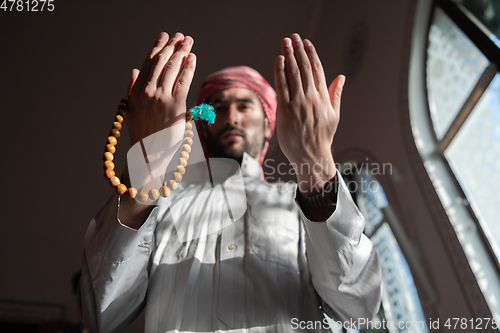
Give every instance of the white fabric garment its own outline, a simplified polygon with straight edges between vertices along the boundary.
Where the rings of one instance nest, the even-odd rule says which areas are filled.
[[[241,198],[231,195],[231,184],[225,183],[225,196],[214,194],[212,183],[191,181],[185,177],[169,198],[162,198],[138,231],[121,224],[119,220],[119,197],[115,194],[91,222],[86,234],[80,297],[83,318],[94,333],[123,332],[146,305],[146,333],[170,332],[299,332],[309,322],[324,322],[323,310],[335,320],[348,321],[363,318],[372,319],[378,310],[381,294],[381,271],[377,254],[370,240],[363,233],[364,219],[352,200],[341,176],[336,211],[324,222],[312,222],[305,217],[295,200],[296,184],[267,184],[260,179],[260,164],[246,153],[239,171],[244,184],[245,195]],[[190,206],[176,211],[174,202],[180,198],[190,198]],[[327,332],[326,327],[316,327],[310,331]],[[205,190],[212,194],[204,197],[200,195]],[[197,173],[187,169],[186,176]],[[215,221],[220,227],[210,227]]]

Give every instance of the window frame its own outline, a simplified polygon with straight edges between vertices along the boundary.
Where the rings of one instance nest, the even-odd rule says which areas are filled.
[[[430,29],[432,25],[435,9],[437,6],[443,11],[484,55],[490,62],[483,72],[478,81],[441,139],[438,139],[431,116],[429,103],[428,88],[424,89],[426,97],[426,106],[428,121],[432,129],[431,133],[435,144],[435,152],[446,168],[456,190],[462,198],[466,200],[465,208],[474,222],[485,245],[491,261],[495,264],[496,271],[500,275],[500,258],[495,252],[483,229],[479,220],[471,205],[468,202],[467,197],[454,172],[445,156],[445,151],[470,115],[472,111],[496,75],[500,73],[500,49],[487,35],[488,31],[463,5],[455,3],[450,0],[434,0],[431,6],[432,13],[428,25],[425,36],[429,36]],[[428,55],[426,51],[425,56],[424,64],[426,64],[428,59]],[[429,39],[427,38],[425,50],[429,48]]]
[[[404,227],[394,208],[395,203],[390,199],[392,198],[390,186],[381,186],[388,180],[383,177],[375,176],[370,168],[364,165],[362,157],[347,160],[340,164],[338,171],[341,176],[344,180],[353,201],[360,211],[359,202],[359,195],[363,192],[359,191],[360,186],[357,186],[355,190],[349,186],[354,182],[359,185],[359,180],[352,174],[353,168],[348,166],[356,165],[355,170],[370,173],[372,178],[382,189],[387,201],[387,206],[379,208],[382,214],[382,218],[368,234],[365,229],[363,232],[373,243],[372,237],[385,225],[389,228],[406,263],[409,271],[410,277],[417,292],[418,304],[425,318],[426,314],[424,310],[423,303],[432,303],[436,302],[438,298],[438,294],[423,267],[404,229]],[[364,332],[364,330],[347,330],[343,329],[342,333],[351,331],[355,333]],[[388,309],[384,308],[384,299],[379,310],[385,313]],[[429,332],[431,331],[426,321],[424,331]],[[363,155],[367,161],[369,156]],[[345,173],[346,168],[350,173]],[[366,214],[362,212],[366,218],[368,218]],[[384,313],[384,319],[388,318]],[[395,331],[401,331],[396,328]],[[376,248],[375,242],[374,247]]]
[[[407,53],[408,65],[401,74],[402,85],[400,93],[405,94],[400,103],[404,142],[412,171],[416,179],[429,213],[433,215],[432,222],[436,227],[451,265],[452,273],[456,277],[460,291],[467,303],[468,310],[471,316],[500,318],[500,273],[496,261],[482,236],[481,232],[467,208],[461,188],[447,168],[445,162],[437,152],[435,135],[430,116],[426,76],[427,51],[429,42],[429,32],[432,25],[431,19],[436,5],[436,0],[423,0],[415,2],[411,32],[407,33],[410,46]]]

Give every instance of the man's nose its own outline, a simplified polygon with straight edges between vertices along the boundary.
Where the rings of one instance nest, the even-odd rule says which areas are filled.
[[[240,112],[235,104],[231,104],[230,106],[229,104],[227,115],[227,122],[232,125],[239,125],[241,121],[241,112]]]

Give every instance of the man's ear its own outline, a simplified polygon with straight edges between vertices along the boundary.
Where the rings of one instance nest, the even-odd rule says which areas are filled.
[[[266,141],[269,141],[272,135],[272,131],[270,127],[269,121],[267,117],[265,117],[264,130],[264,134]]]

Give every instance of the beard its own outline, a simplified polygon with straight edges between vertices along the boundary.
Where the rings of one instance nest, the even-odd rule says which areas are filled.
[[[214,135],[207,131],[207,138],[210,154],[214,157],[229,158],[235,160],[241,165],[243,155],[245,152],[257,159],[264,146],[264,129],[253,137],[248,137],[246,132],[234,126],[228,124],[226,127]],[[235,141],[229,141],[223,144],[221,141],[222,136],[229,130],[237,131],[242,136],[243,144],[237,145]]]

